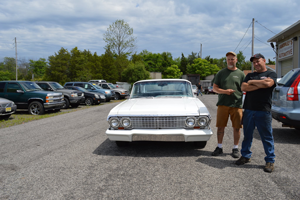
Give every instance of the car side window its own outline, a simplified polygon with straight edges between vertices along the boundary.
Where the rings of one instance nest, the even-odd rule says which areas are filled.
[[[0,92],[4,92],[5,84],[5,82],[1,82],[0,85]]]
[[[105,89],[109,89],[109,88],[107,84],[102,84],[102,87]]]
[[[18,83],[8,83],[7,90],[7,92],[12,93],[17,93],[17,90],[22,90],[22,89],[19,85]]]
[[[64,85],[66,86],[72,86],[72,83],[68,83],[66,84]]]
[[[44,90],[48,90],[48,88],[51,88],[47,85],[49,84],[42,83],[37,84]]]
[[[74,83],[74,87],[75,86],[85,87],[83,85],[85,84],[79,83]]]

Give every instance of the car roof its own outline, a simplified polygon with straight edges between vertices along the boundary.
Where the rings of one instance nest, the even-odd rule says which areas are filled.
[[[191,82],[185,79],[149,79],[145,80],[141,80],[134,83],[146,82],[150,82],[165,81],[172,81],[177,82],[175,81],[187,82],[191,84]]]

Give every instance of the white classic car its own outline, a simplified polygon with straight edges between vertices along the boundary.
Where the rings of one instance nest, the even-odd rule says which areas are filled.
[[[211,117],[209,112],[203,103],[193,95],[191,83],[183,79],[153,79],[135,82],[129,99],[119,104],[112,109],[108,115],[107,120],[109,124],[106,134],[111,141],[115,141],[118,146],[123,146],[134,141],[159,141],[182,142],[193,142],[197,148],[204,148],[213,133],[210,127]]]

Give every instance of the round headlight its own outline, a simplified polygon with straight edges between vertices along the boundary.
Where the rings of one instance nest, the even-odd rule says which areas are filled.
[[[196,122],[196,119],[192,117],[188,117],[185,122],[187,127],[194,127]]]
[[[208,117],[200,117],[198,121],[198,123],[200,127],[207,126],[209,121]]]
[[[130,127],[131,126],[131,122],[129,118],[125,118],[121,120],[121,123],[123,127]]]
[[[116,118],[112,118],[110,121],[110,123],[111,127],[116,128],[119,126],[119,120]]]

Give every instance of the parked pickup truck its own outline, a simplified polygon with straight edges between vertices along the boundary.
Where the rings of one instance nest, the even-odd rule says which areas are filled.
[[[59,83],[50,81],[39,81],[35,83],[37,84],[44,90],[49,91],[53,91],[60,92],[64,95],[64,99],[65,103],[62,108],[67,109],[65,108],[69,108],[70,104],[73,108],[77,108],[80,104],[80,103],[84,103],[85,101],[84,93],[80,91],[76,90],[67,89],[60,85]]]
[[[17,109],[28,109],[29,114],[38,115],[44,114],[45,111],[50,110],[60,110],[64,103],[63,96],[61,92],[44,91],[34,82],[28,81],[0,81],[0,97],[8,99],[12,101],[17,105]]]

